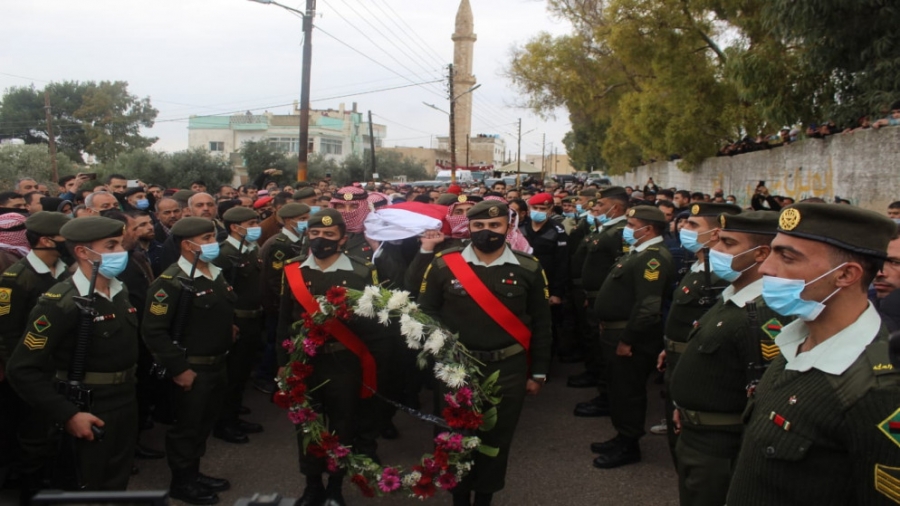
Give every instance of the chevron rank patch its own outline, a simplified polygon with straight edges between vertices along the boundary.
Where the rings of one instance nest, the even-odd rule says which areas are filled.
[[[875,464],[875,489],[896,503],[900,504],[900,468],[886,466],[879,464]]]
[[[761,327],[763,331],[769,338],[774,339],[779,335],[782,329],[782,324],[775,318],[773,318],[768,321],[764,323]]]
[[[12,288],[0,288],[0,304],[7,304],[11,302]]]
[[[281,270],[284,266],[284,262],[278,261],[274,261],[276,262],[272,262],[272,268],[275,270]]]
[[[48,318],[44,315],[42,315],[37,319],[33,323],[34,328],[40,333],[46,331],[51,325]]]
[[[660,273],[659,271],[653,271],[648,269],[644,271],[644,278],[649,281],[656,281],[659,279]]]
[[[660,265],[660,263],[657,259],[653,258],[647,263],[647,267],[651,270],[654,271],[658,269]]]
[[[168,304],[153,302],[152,301],[149,310],[150,313],[156,316],[161,316],[167,314],[168,308]]]
[[[878,425],[878,429],[882,432],[896,444],[900,447],[900,409],[898,409],[882,422]],[[898,493],[900,493],[900,489],[898,489]]]
[[[760,344],[761,353],[765,361],[771,361],[775,358],[780,354],[780,350],[778,346],[774,343],[768,344],[762,341]]]
[[[28,332],[23,340],[23,344],[29,349],[33,351],[36,350],[43,349],[46,345],[48,338],[44,336],[39,335]]]
[[[156,292],[153,296],[158,302],[162,302],[169,297],[169,296],[165,290],[161,289],[160,290]]]
[[[4,316],[9,314],[11,306],[8,304],[0,304],[0,316]]]

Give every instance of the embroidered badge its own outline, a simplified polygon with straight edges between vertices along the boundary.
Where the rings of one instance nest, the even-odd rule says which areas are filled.
[[[767,361],[771,361],[775,358],[780,354],[780,350],[778,346],[774,342],[770,344],[764,342],[760,342],[760,346],[761,352],[763,359]]]
[[[884,371],[893,370],[893,365],[891,364],[875,364],[877,365],[873,366],[873,371],[877,372]]]
[[[766,322],[761,327],[763,331],[769,338],[774,339],[779,335],[782,329],[782,324],[776,318],[772,318]]]
[[[154,297],[158,302],[162,302],[166,299],[167,299],[169,295],[162,289],[161,289],[155,293]]]
[[[660,263],[657,259],[653,258],[647,263],[647,267],[654,271],[658,269],[660,265]]]
[[[352,201],[353,199],[353,194],[349,192],[343,194],[343,197],[345,201]],[[324,220],[323,218],[323,222],[324,224]]]
[[[0,305],[0,316],[4,316],[9,314],[12,307],[8,304],[3,304],[5,305]]]
[[[722,229],[726,228],[726,216],[724,213],[719,216],[719,222],[720,226]]]
[[[691,211],[692,214],[695,215],[699,214],[700,210],[700,206],[696,204],[692,206]]]
[[[35,320],[33,324],[35,329],[40,333],[48,329],[51,325],[48,319],[45,315],[41,315],[38,319]]]
[[[283,268],[284,264],[284,262],[276,261],[274,262],[272,262],[272,268],[276,270],[279,270]]]
[[[900,503],[900,468],[886,466],[879,464],[875,464],[874,473],[875,471],[875,489],[896,503]]]
[[[151,302],[149,310],[150,313],[156,316],[161,316],[167,314],[168,308],[168,304],[159,303],[155,302]]]
[[[790,231],[797,227],[801,220],[800,212],[794,208],[787,208],[782,211],[779,220],[779,227],[784,230]]]
[[[467,202],[467,196],[465,195],[460,195],[458,198],[458,202],[460,203],[464,203]]]
[[[276,260],[283,260],[283,259],[285,255],[283,251],[279,250],[278,250],[273,255]]]
[[[7,303],[9,303],[11,300],[12,289],[10,288],[0,288],[0,304]]]
[[[900,409],[898,409],[882,422],[879,424],[878,428],[889,438],[900,447]]]
[[[30,332],[28,332],[23,340],[23,344],[29,349],[33,351],[36,350],[43,349],[46,345],[48,338],[44,336],[37,335]]]
[[[492,217],[496,217],[500,215],[499,207],[491,207],[488,212],[489,216]]]
[[[644,278],[649,281],[657,281],[659,278],[660,273],[657,271],[645,270],[644,273]]]
[[[43,294],[43,297],[45,297],[49,299],[60,299],[62,296],[62,294],[58,294],[48,292]]]
[[[327,226],[331,226],[333,222],[332,217],[330,216],[323,216],[321,220],[322,225]],[[346,194],[349,195],[351,194]]]

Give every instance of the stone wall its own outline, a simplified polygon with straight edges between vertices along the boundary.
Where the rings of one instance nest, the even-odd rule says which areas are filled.
[[[651,176],[661,188],[673,187],[712,194],[718,188],[736,196],[740,204],[747,205],[759,181],[765,181],[771,194],[788,196],[798,200],[810,197],[819,197],[831,202],[837,196],[849,200],[856,205],[881,212],[885,211],[889,203],[900,200],[900,126],[830,136],[824,139],[807,139],[787,146],[729,157],[708,158],[692,172],[684,172],[678,169],[676,162],[658,162],[638,167],[629,173],[610,177],[614,184],[642,187]]]

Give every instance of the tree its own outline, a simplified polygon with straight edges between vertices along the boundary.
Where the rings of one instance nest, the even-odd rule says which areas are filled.
[[[113,160],[122,153],[151,146],[158,139],[140,135],[140,129],[152,127],[158,112],[150,103],[149,97],[141,99],[127,92],[127,82],[121,81],[82,82],[74,81],[49,83],[42,91],[32,86],[7,89],[0,101],[0,138],[21,138],[28,144],[48,143],[48,131],[44,107],[44,92],[49,94],[54,130],[58,151],[65,154],[74,160],[82,160],[85,154],[96,156],[102,163]]]
[[[278,150],[265,140],[258,141],[247,141],[242,144],[240,152],[247,170],[249,181],[254,181],[265,169],[274,168],[284,171],[282,175],[268,178],[284,184],[295,181],[298,165],[296,155],[291,155]]]
[[[234,177],[234,170],[224,158],[213,155],[201,147],[173,153],[166,153],[143,150],[132,151],[119,156],[115,161],[97,166],[96,170],[102,180],[114,173],[123,174],[130,179],[138,179],[147,184],[158,184],[167,188],[189,188],[192,181],[199,179],[204,180],[210,189],[223,184],[231,184]]]
[[[51,191],[55,192],[56,186],[51,183],[51,163],[50,156],[46,147],[35,145],[6,145],[0,147],[0,187],[3,191],[12,190],[17,180],[24,177],[30,177],[41,183],[46,184]],[[59,176],[75,174],[79,171],[79,167],[63,154],[58,154],[57,159]]]

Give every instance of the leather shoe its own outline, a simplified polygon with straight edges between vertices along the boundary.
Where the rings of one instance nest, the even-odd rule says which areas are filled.
[[[160,459],[165,457],[165,453],[161,451],[151,449],[146,447],[142,445],[136,445],[134,455],[137,459],[151,460]]]
[[[249,442],[249,439],[247,435],[232,425],[225,425],[214,428],[213,436],[228,443],[239,444],[244,444]]]
[[[263,426],[260,424],[239,419],[234,423],[234,426],[237,430],[246,434],[252,434],[259,433],[263,432]]]
[[[567,386],[571,388],[589,388],[598,386],[599,382],[598,378],[592,374],[586,372],[568,377],[567,382]]]
[[[325,499],[325,488],[321,483],[316,486],[314,485],[307,485],[301,497],[296,502],[294,506],[322,506]]]
[[[607,452],[621,444],[621,443],[624,438],[625,437],[617,434],[614,438],[603,442],[599,442],[591,443],[590,448],[592,453],[598,454]]]
[[[389,422],[387,426],[381,431],[381,438],[388,440],[396,440],[399,436],[399,432],[393,422]]]
[[[579,403],[574,410],[574,416],[579,417],[601,417],[610,415],[610,410],[608,406],[603,406],[592,403]]]
[[[179,500],[194,505],[211,505],[219,503],[219,498],[217,494],[202,485],[196,481],[189,481],[187,482],[173,483],[170,488],[169,494],[170,498]]]
[[[214,492],[221,492],[229,490],[231,487],[229,480],[221,478],[216,478],[200,473],[197,474],[196,482]]]
[[[622,442],[617,446],[604,453],[602,453],[593,460],[593,466],[597,468],[606,469],[610,469],[615,468],[629,464],[641,462],[641,453],[639,443],[635,440],[626,440],[623,438]]]

